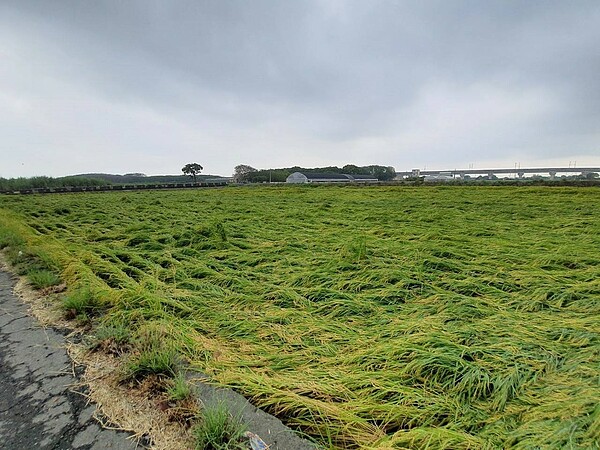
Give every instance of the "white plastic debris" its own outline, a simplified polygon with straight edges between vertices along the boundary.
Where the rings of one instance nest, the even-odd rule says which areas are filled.
[[[269,446],[256,434],[249,431],[245,432],[243,435],[249,439],[252,450],[268,450]]]

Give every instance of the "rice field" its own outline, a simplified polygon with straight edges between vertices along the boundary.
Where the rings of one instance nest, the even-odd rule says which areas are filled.
[[[209,375],[214,382],[234,388],[327,448],[393,449],[600,448],[600,190],[593,188],[475,187],[420,187],[280,186],[161,192],[98,193],[0,198],[0,245],[23,251],[12,259],[33,258],[44,269],[67,281],[69,301],[92,297],[98,307],[90,317],[93,323],[124,327],[139,335],[156,331],[193,367]]]

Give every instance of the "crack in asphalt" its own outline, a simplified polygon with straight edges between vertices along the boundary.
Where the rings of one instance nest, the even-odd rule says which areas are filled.
[[[14,281],[9,274],[0,271],[0,357],[0,449],[21,450],[39,449],[44,450],[131,450],[139,447],[127,432],[103,429],[94,418],[95,406],[89,404],[84,392],[77,391],[77,379],[72,375],[70,359],[63,347],[65,336],[50,328],[43,328],[36,323],[35,319],[27,315],[27,308],[12,292]]]
[[[15,321],[24,317],[25,316],[18,316],[20,317],[16,317],[7,322],[6,322],[1,326],[5,326],[9,325]]]

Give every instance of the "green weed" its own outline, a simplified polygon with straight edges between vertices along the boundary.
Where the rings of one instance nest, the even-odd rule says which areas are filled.
[[[149,324],[141,329],[137,338],[134,343],[137,353],[132,356],[126,366],[125,370],[124,379],[131,379],[140,380],[150,375],[158,375],[172,378],[176,376],[179,370],[181,363],[180,358],[176,349],[172,347],[167,329],[158,324]]]
[[[24,247],[25,243],[24,239],[14,232],[10,231],[3,231],[0,235],[0,250],[7,248],[13,249],[16,253]]]
[[[32,286],[36,289],[42,289],[60,284],[61,280],[59,276],[55,273],[47,270],[38,270],[34,269],[27,272],[27,276]]]
[[[135,379],[139,380],[151,375],[163,375],[169,377],[174,377],[179,366],[179,360],[175,350],[169,349],[164,349],[154,348],[156,349],[145,350],[130,360],[126,368],[125,379]]]
[[[65,312],[66,319],[73,319],[77,318],[78,320],[85,321],[98,316],[104,312],[107,306],[99,297],[97,293],[94,293],[90,288],[83,288],[76,291],[65,297],[62,302],[62,307]]]
[[[124,353],[130,349],[133,342],[132,334],[129,328],[121,324],[106,324],[97,327],[91,340],[90,347],[93,350],[101,349],[107,353],[118,355]]]
[[[232,416],[224,403],[216,403],[205,407],[198,418],[198,424],[194,426],[192,433],[195,439],[195,448],[198,450],[244,450],[248,447],[243,436],[246,428],[241,422],[239,418]]]
[[[193,390],[181,372],[178,372],[167,389],[167,394],[170,399],[176,401],[182,401],[187,399],[191,397],[193,393]]]

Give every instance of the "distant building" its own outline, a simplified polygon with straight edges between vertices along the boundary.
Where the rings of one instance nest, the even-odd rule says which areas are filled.
[[[433,175],[428,175],[424,176],[424,181],[427,182],[436,182],[453,181],[455,178],[452,172],[439,172],[439,174]]]
[[[294,172],[287,177],[286,182],[299,184],[304,183],[339,183],[362,182],[377,182],[378,179],[370,175],[355,175],[331,173],[308,173]]]

